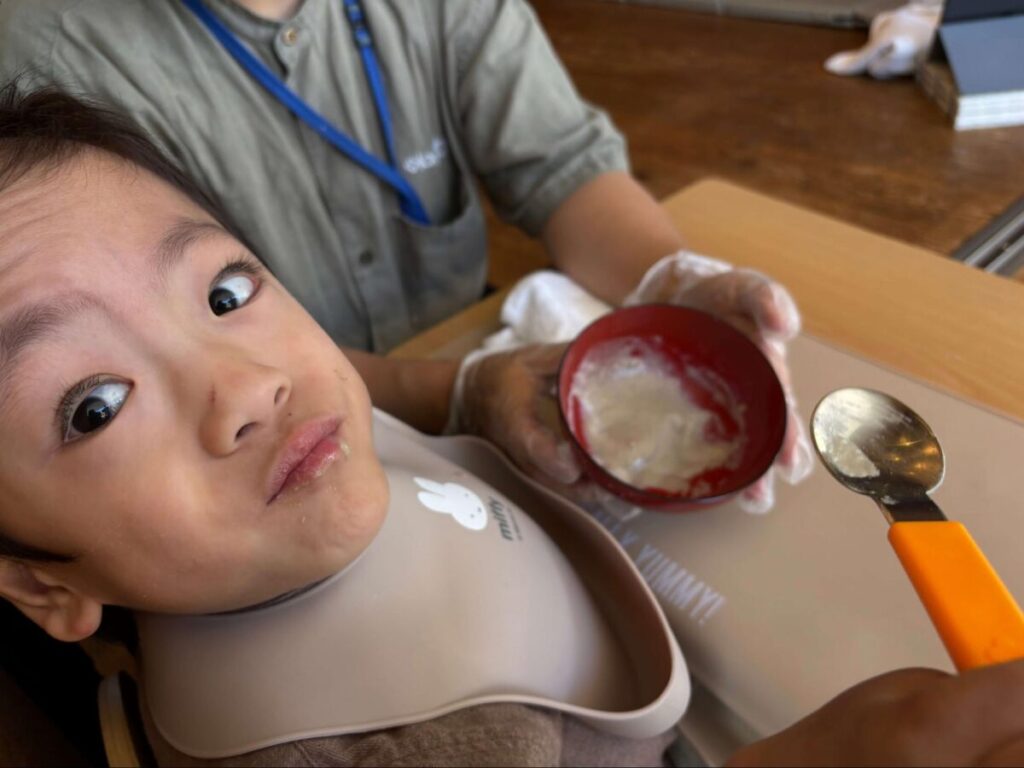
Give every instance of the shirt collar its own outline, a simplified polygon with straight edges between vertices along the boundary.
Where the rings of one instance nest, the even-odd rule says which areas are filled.
[[[289,19],[282,21],[270,20],[259,16],[242,7],[234,0],[204,0],[210,8],[238,37],[250,43],[263,44],[270,43],[283,27],[296,25],[309,29],[315,29],[319,23],[323,23],[327,3],[333,0],[304,0],[295,14]]]

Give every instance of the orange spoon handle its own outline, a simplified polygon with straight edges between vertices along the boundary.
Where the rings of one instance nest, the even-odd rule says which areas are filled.
[[[960,671],[1024,657],[1024,614],[963,524],[948,521],[894,523],[889,529],[889,540],[915,588],[956,667]]]

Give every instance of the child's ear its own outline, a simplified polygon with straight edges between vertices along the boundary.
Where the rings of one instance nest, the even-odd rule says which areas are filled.
[[[58,579],[41,568],[8,559],[0,559],[0,596],[7,599],[24,614],[56,639],[69,642],[76,642],[92,635],[99,627],[102,617],[102,603],[65,585]]]

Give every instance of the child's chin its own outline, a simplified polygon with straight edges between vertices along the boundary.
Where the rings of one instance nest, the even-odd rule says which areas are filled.
[[[363,497],[352,499],[323,509],[319,525],[309,525],[309,520],[301,533],[309,563],[316,563],[325,576],[344,568],[367,548],[379,532],[387,514],[388,496],[385,484],[384,493],[372,498]]]
[[[387,513],[387,503],[361,505],[355,510],[351,509],[336,522],[326,534],[321,543],[329,549],[334,556],[341,559],[354,559],[367,548],[380,531]]]

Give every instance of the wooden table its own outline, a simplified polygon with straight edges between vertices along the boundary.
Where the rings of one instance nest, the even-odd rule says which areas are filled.
[[[841,78],[827,74],[820,65],[831,53],[863,45],[866,32],[760,21],[601,0],[531,0],[538,15],[583,96],[606,109],[628,139],[635,173],[659,199],[700,179],[713,175],[946,256],[1024,193],[1019,171],[1024,158],[1024,127],[954,132],[945,116],[909,78],[883,82],[862,78]],[[492,283],[500,287],[545,262],[540,247],[508,228],[494,225]]]

